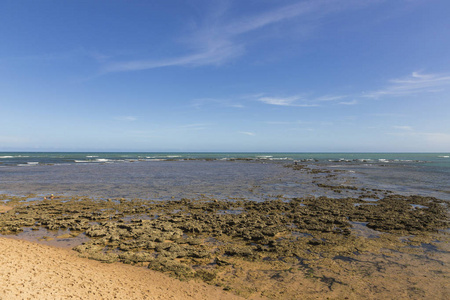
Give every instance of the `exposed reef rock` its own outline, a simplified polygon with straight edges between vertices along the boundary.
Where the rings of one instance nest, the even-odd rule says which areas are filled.
[[[151,269],[169,273],[179,278],[196,278],[231,289],[239,290],[225,275],[247,265],[276,270],[286,270],[294,267],[308,275],[328,259],[344,258],[349,260],[363,253],[375,253],[383,249],[401,250],[422,243],[432,243],[432,236],[441,229],[448,228],[448,204],[444,201],[429,197],[390,195],[378,200],[368,201],[358,198],[333,199],[325,197],[313,197],[286,199],[258,202],[246,200],[227,201],[182,199],[170,201],[116,200],[96,200],[88,198],[54,197],[56,199],[26,202],[14,201],[14,209],[0,215],[0,232],[4,234],[15,234],[27,227],[34,229],[45,228],[50,231],[64,229],[75,235],[84,233],[90,240],[74,248],[82,256],[108,263],[119,261],[130,264],[144,265]],[[375,236],[371,238],[355,233],[355,223],[363,226]],[[340,283],[329,277],[324,282],[333,286]]]

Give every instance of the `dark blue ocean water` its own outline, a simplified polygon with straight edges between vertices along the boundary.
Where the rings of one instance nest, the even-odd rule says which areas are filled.
[[[0,152],[0,193],[17,194],[35,193],[41,195],[53,193],[84,195],[100,197],[119,197],[157,199],[206,196],[227,198],[240,197],[261,200],[274,195],[296,196],[319,195],[323,192],[311,183],[311,176],[306,176],[283,166],[296,161],[316,167],[345,170],[345,178],[341,178],[343,184],[350,183],[361,187],[382,188],[405,194],[416,194],[433,196],[450,201],[450,153],[177,153],[125,153],[11,152]]]

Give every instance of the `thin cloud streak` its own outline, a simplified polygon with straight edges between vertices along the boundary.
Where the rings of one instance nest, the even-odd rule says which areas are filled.
[[[240,131],[238,133],[250,136],[255,136],[256,134],[254,132]]]
[[[338,96],[334,96],[326,95],[328,96],[323,96],[316,99],[316,101],[322,102],[323,101],[334,101],[343,99],[347,97],[347,96],[340,95]]]
[[[354,105],[358,104],[358,101],[354,100],[350,101],[346,101],[340,102],[337,104],[344,105]]]
[[[291,106],[295,103],[294,102],[300,99],[301,98],[297,96],[293,96],[293,97],[284,98],[266,97],[262,97],[258,99],[261,102],[272,105],[287,106]]]
[[[133,116],[120,116],[113,118],[118,121],[126,121],[130,122],[138,120],[137,119],[137,117]]]
[[[286,6],[256,15],[251,16],[247,16],[243,19],[231,21],[224,25],[220,25],[220,21],[215,20],[212,24],[207,24],[194,33],[187,42],[193,53],[178,57],[165,59],[149,59],[110,63],[104,66],[103,73],[133,71],[173,66],[188,66],[219,65],[225,62],[242,55],[245,53],[245,41],[237,42],[236,38],[247,33],[260,29],[270,25],[301,17],[314,16],[315,20],[322,18],[327,14],[344,10],[350,8],[362,6],[359,1],[350,0],[345,2],[334,0],[318,0],[314,1],[308,1]],[[369,1],[364,4],[369,4],[376,1]],[[220,20],[220,15],[215,17]]]
[[[318,9],[326,2],[331,2],[329,1],[308,1],[287,6],[259,15],[244,19],[226,26],[224,30],[224,33],[230,36],[233,36],[246,33],[266,26],[271,24],[276,23],[316,11]]]
[[[400,126],[393,126],[393,128],[401,130],[411,131],[414,129],[410,126],[404,125]]]
[[[434,92],[438,91],[437,88],[441,88],[450,87],[450,75],[442,74],[422,74],[418,72],[413,72],[410,76],[402,79],[394,79],[390,81],[391,85],[383,89],[365,94],[364,96],[370,98],[379,98],[385,96],[397,96],[412,95],[422,93],[427,93]]]
[[[286,106],[305,107],[315,107],[320,105],[314,104],[298,103],[296,102],[302,98],[298,96],[294,96],[292,97],[283,98],[269,97],[262,97],[258,99],[257,100],[263,103],[271,105],[282,106]]]
[[[210,105],[222,107],[236,108],[240,109],[245,107],[243,104],[227,100],[211,98],[202,98],[200,99],[196,99],[191,101],[193,107],[198,108],[205,106],[210,106]]]
[[[224,60],[239,56],[243,51],[240,46],[232,45],[221,47],[216,46],[208,49],[204,52],[189,55],[182,57],[164,60],[141,60],[118,63],[114,63],[106,66],[104,70],[105,73],[114,72],[133,71],[173,66],[186,66],[193,65],[191,66],[208,65],[221,64]]]
[[[311,122],[297,121],[291,121],[293,122],[285,121],[267,121],[266,124],[273,125],[298,125],[308,124]]]

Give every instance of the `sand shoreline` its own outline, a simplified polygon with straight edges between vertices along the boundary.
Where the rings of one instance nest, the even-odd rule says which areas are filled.
[[[16,239],[0,238],[0,283],[2,287],[0,291],[0,299],[244,299],[238,296],[228,293],[217,287],[211,286],[199,281],[180,281],[158,272],[119,263],[105,264],[97,261],[80,258],[75,251],[47,246]]]

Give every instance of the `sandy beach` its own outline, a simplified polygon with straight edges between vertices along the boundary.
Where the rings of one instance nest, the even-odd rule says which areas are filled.
[[[158,272],[119,263],[107,264],[78,257],[75,251],[57,248],[14,239],[0,238],[0,283],[2,287],[0,291],[0,299],[154,299],[243,299],[212,286],[196,281],[180,281]]]

